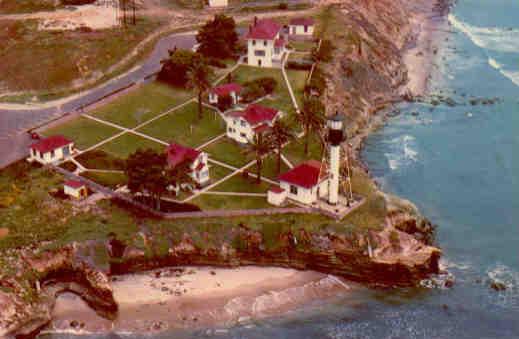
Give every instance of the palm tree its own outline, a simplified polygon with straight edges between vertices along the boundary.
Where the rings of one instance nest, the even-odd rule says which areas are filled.
[[[281,162],[282,158],[281,157],[282,153],[281,152],[284,145],[291,140],[295,138],[295,134],[289,126],[286,121],[278,119],[274,123],[270,132],[270,140],[272,141],[273,145],[277,151],[277,173],[280,174],[281,170]]]
[[[303,108],[302,110],[298,112],[296,117],[298,121],[302,126],[304,130],[305,136],[305,141],[304,154],[308,156],[309,148],[309,142],[310,132],[312,131],[319,134],[322,129],[324,125],[325,120],[324,115],[324,107],[320,100],[315,97],[311,96],[304,99]]]
[[[272,141],[262,133],[256,133],[253,139],[247,145],[245,152],[249,154],[253,154],[256,158],[257,178],[257,183],[260,184],[261,182],[261,176],[263,161],[263,157],[271,152],[273,148]]]
[[[187,73],[187,86],[190,88],[196,89],[198,93],[198,118],[200,121],[203,117],[203,109],[202,100],[204,92],[208,90],[211,86],[210,79],[213,73],[211,69],[203,58],[204,57],[199,56],[194,58],[193,62],[189,69]]]

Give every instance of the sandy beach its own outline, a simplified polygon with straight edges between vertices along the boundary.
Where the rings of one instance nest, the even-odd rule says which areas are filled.
[[[176,329],[215,327],[223,328],[239,324],[246,324],[255,320],[276,316],[320,300],[344,295],[352,291],[352,286],[335,277],[315,272],[276,268],[245,267],[233,269],[218,269],[207,267],[185,267],[181,268],[169,268],[129,275],[113,277],[112,285],[115,298],[120,307],[119,315],[115,321],[106,320],[96,315],[79,297],[66,293],[58,298],[53,314],[54,320],[48,331],[53,332],[95,333],[113,331],[119,333],[155,332]]]
[[[425,2],[421,1],[417,6],[416,14],[410,18],[411,22],[414,28],[416,38],[412,45],[404,52],[403,59],[408,69],[409,82],[402,90],[403,93],[410,93],[414,96],[426,95],[428,88],[428,84],[434,67],[439,45],[442,39],[444,24],[446,21],[445,17],[435,15],[434,7],[436,2]]]

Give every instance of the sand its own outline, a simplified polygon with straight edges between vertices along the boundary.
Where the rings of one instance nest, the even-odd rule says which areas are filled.
[[[410,93],[414,96],[427,95],[428,85],[437,55],[438,42],[441,40],[442,28],[446,18],[434,16],[433,10],[434,2],[430,2],[421,2],[418,10],[411,20],[413,26],[416,33],[416,42],[414,46],[405,51],[403,58],[408,70],[409,83],[403,89],[403,93]]]
[[[121,333],[130,332],[137,333],[142,332],[213,327],[223,328],[239,324],[243,324],[285,313],[313,302],[351,293],[352,287],[338,278],[315,272],[276,268],[244,267],[233,269],[218,269],[207,267],[187,267],[166,269],[116,277],[112,284],[114,296],[120,307],[119,315],[114,322],[99,317],[78,297],[71,294],[64,294],[58,298],[53,314],[54,319],[50,332],[64,332],[91,333],[113,331]]]

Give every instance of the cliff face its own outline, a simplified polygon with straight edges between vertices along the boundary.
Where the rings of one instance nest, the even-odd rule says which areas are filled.
[[[206,233],[184,234],[178,242],[171,239],[172,234],[148,232],[140,234],[143,246],[127,245],[123,242],[113,238],[108,242],[90,242],[71,245],[57,250],[41,252],[25,251],[17,269],[18,275],[2,279],[1,288],[10,288],[10,293],[0,292],[0,300],[4,306],[0,312],[0,337],[15,335],[19,338],[32,337],[51,320],[51,313],[57,294],[66,291],[80,295],[100,316],[113,319],[117,314],[117,304],[113,296],[108,277],[113,274],[122,274],[169,266],[192,265],[207,265],[225,267],[235,267],[243,265],[274,266],[324,272],[373,286],[414,286],[421,280],[438,271],[438,261],[441,253],[438,249],[423,244],[411,236],[390,227],[381,232],[370,232],[363,234],[342,234],[326,232],[310,233],[301,228],[297,234],[290,231],[278,233],[273,246],[259,232],[242,225],[228,231],[234,236],[231,242],[225,241],[203,245],[194,238],[207,238]],[[391,232],[397,232],[399,240],[391,239]],[[106,261],[99,263],[97,257],[105,257]],[[21,276],[25,285],[19,285]]]

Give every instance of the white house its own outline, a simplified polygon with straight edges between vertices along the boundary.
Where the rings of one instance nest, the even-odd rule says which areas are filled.
[[[71,180],[69,180],[64,183],[64,193],[67,195],[72,197],[76,199],[80,199],[85,197],[88,195],[88,191],[87,186],[83,183],[79,181]]]
[[[295,18],[291,20],[290,19],[289,28],[289,34],[292,35],[309,36],[313,36],[315,24],[313,19],[311,18]]]
[[[209,7],[214,8],[223,7],[227,7],[228,5],[228,0],[208,0],[208,3]]]
[[[44,165],[65,159],[71,155],[73,151],[73,142],[62,136],[58,135],[45,138],[35,143],[30,146],[30,154],[27,160],[30,162],[36,161]]]
[[[264,132],[270,128],[276,120],[282,116],[282,112],[275,109],[266,107],[256,104],[250,104],[245,110],[239,111],[235,111],[225,115],[224,117],[227,127],[226,136],[240,143],[248,143],[253,140],[256,134]]]
[[[282,194],[286,194],[286,198],[306,205],[310,205],[314,203],[320,198],[324,198],[328,194],[329,182],[329,175],[327,170],[321,162],[314,160],[310,160],[303,163],[283,174],[279,176],[280,189],[279,191],[283,190],[286,193],[278,193],[282,198]]]
[[[210,178],[208,163],[208,154],[188,147],[173,143],[167,147],[166,151],[168,164],[171,168],[187,162],[190,170],[189,174],[196,184],[200,186],[203,186],[209,182]]]
[[[253,25],[250,26],[246,37],[248,49],[248,65],[262,67],[273,67],[275,63],[281,61],[286,51],[286,41],[282,35],[281,37],[282,25],[270,19],[263,19],[259,20],[255,17]]]
[[[229,83],[214,87],[209,93],[209,103],[214,104],[218,104],[219,99],[226,96],[230,96],[232,99],[232,104],[235,105],[241,100],[240,96],[242,91],[242,86],[236,83]]]

